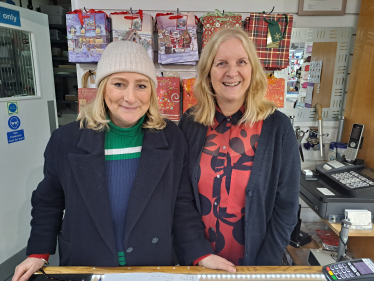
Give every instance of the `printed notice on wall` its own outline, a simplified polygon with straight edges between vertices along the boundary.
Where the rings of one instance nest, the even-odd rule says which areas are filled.
[[[304,4],[303,9],[305,11],[340,11],[342,10],[343,0],[304,0]]]
[[[21,116],[12,115],[11,116],[7,118],[6,123],[7,121],[8,132],[6,133],[7,135],[7,140],[8,144],[9,144],[25,140],[24,131],[22,127],[22,123],[20,117]]]

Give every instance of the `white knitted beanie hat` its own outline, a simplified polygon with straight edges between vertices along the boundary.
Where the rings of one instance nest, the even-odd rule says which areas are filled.
[[[154,82],[154,86],[157,87],[157,80],[154,65],[144,47],[137,43],[129,41],[116,41],[107,45],[98,63],[96,73],[96,83],[97,88],[102,79],[114,73],[124,72],[128,72],[139,73],[144,75],[150,78],[150,80]]]

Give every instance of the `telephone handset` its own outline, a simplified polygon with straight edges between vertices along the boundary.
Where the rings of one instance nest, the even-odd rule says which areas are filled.
[[[353,124],[352,129],[350,136],[346,153],[345,157],[348,162],[354,161],[356,159],[359,148],[362,140],[362,136],[364,128],[364,125],[360,124]]]

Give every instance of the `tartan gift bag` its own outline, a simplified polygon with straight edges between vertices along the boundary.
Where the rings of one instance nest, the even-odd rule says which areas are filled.
[[[276,78],[272,75],[269,75],[267,81],[268,81],[267,90],[265,97],[268,100],[275,102],[279,108],[283,108],[284,106],[285,85],[285,79],[281,78]]]
[[[158,102],[158,106],[161,114],[166,118],[173,121],[180,121],[180,79],[175,77],[157,77],[158,85],[157,90]]]
[[[128,11],[116,12],[110,14],[112,22],[112,40],[115,41],[125,40],[135,42],[142,45],[144,47],[153,62],[154,53],[153,40],[153,19],[151,15],[145,13],[141,10],[139,10],[132,14]]]
[[[268,70],[280,70],[288,67],[289,63],[289,52],[292,28],[293,24],[293,15],[283,14],[271,15],[273,14],[251,13],[249,18],[247,17],[244,24],[244,28],[256,46],[258,56],[264,68]]]
[[[190,79],[183,79],[183,113],[191,107],[197,104],[197,101],[193,93],[194,87],[195,81],[196,83],[196,78],[192,78]]]
[[[208,13],[201,18],[203,26],[203,30],[202,47],[203,49],[207,43],[214,33],[223,28],[242,28],[242,16],[239,14],[235,14],[228,12],[223,14],[218,10],[216,8],[215,13]]]

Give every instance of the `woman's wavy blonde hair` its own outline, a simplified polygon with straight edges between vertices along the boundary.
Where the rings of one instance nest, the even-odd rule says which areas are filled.
[[[104,99],[105,95],[105,89],[110,76],[107,76],[100,82],[95,99],[92,103],[86,105],[82,110],[78,116],[77,121],[80,121],[80,128],[85,128],[102,131],[107,129],[110,127],[108,125],[109,121],[106,116],[109,115],[109,110],[105,103]],[[143,123],[142,128],[147,128],[152,129],[159,130],[163,129],[166,125],[165,120],[161,116],[159,112],[158,107],[156,87],[150,78],[151,89],[151,93],[150,106],[146,113],[146,117]]]
[[[195,121],[206,126],[210,126],[214,124],[215,110],[215,94],[210,82],[210,71],[219,47],[222,43],[233,38],[239,39],[242,43],[247,54],[252,68],[251,80],[250,85],[246,93],[246,97],[244,102],[245,108],[245,112],[238,124],[253,124],[258,121],[266,119],[271,114],[275,111],[277,107],[275,103],[265,99],[265,95],[267,88],[267,78],[256,52],[256,48],[244,30],[237,28],[231,29],[224,29],[214,34],[205,47],[200,58],[197,68],[198,74],[194,89],[195,95],[197,100],[197,104],[194,108],[191,113],[194,117]]]

